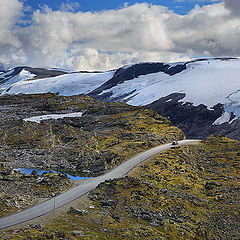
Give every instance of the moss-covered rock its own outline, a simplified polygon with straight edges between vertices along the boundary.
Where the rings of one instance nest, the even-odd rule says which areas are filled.
[[[71,239],[170,239],[202,239],[206,240],[213,239],[240,239],[240,214],[239,210],[240,198],[239,193],[240,185],[239,178],[240,142],[220,136],[212,136],[198,145],[181,147],[158,154],[131,172],[131,176],[104,182],[88,195],[89,203],[87,214],[67,213],[54,220],[51,224],[45,227],[44,231],[52,233],[54,237],[60,232],[64,232],[66,238]],[[27,229],[18,233],[20,237],[29,236],[35,239],[42,234],[32,229]],[[4,232],[9,236],[18,239],[10,232]],[[79,236],[73,234],[77,229]]]
[[[180,130],[172,125],[170,121],[151,110],[146,109],[142,107],[135,107],[122,103],[104,103],[85,95],[66,97],[50,94],[38,95],[6,96],[0,98],[0,147],[2,154],[0,157],[0,161],[7,166],[16,167],[34,167],[48,169],[59,169],[67,171],[76,172],[83,175],[98,175],[136,154],[147,149],[166,142],[183,139],[184,135]],[[69,113],[71,112],[83,112],[83,116],[81,117],[42,121],[41,123],[29,122],[22,120],[28,117],[42,115],[58,113]]]
[[[49,172],[45,172],[41,175],[38,175],[36,171],[29,175],[10,169],[5,168],[1,168],[0,171],[0,217],[8,215],[11,213],[21,210],[37,203],[40,201],[57,195],[69,188],[73,186],[69,178],[65,174]]]

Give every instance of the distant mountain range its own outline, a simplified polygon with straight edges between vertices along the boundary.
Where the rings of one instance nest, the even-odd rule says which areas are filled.
[[[240,139],[240,60],[235,58],[216,58],[212,59],[198,59],[193,61],[174,63],[141,63],[125,66],[118,69],[105,72],[73,72],[61,70],[24,67],[17,67],[0,73],[0,94],[28,94],[45,93],[49,92],[67,96],[81,94],[87,94],[100,100],[109,102],[114,101],[122,101],[135,106],[145,106],[159,112],[170,119],[173,123],[184,131],[187,137],[202,138],[212,134],[223,134],[235,139]]]

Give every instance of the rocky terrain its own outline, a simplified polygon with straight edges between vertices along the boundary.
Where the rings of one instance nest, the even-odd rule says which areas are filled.
[[[240,167],[239,163],[240,157],[239,151],[240,143],[222,136],[211,136],[200,144],[193,146],[178,147],[157,155],[141,165],[124,178],[104,182],[88,195],[88,205],[84,208],[71,208],[65,213],[46,226],[33,226],[15,231],[3,232],[1,236],[5,239],[20,239],[24,238],[31,239],[136,239],[152,239],[156,240],[175,239],[236,240],[240,238],[240,213],[239,208],[240,198],[239,194],[240,184],[239,171]]]
[[[134,106],[145,106],[158,112],[169,119],[173,124],[181,129],[188,138],[194,138],[203,139],[213,134],[223,134],[233,139],[239,140],[240,118],[240,87],[239,83],[240,67],[240,60],[237,58],[228,58],[209,58],[192,60],[192,61],[172,63],[163,63],[155,62],[134,64],[121,67],[121,68],[104,72],[85,72],[87,71],[76,72],[64,70],[35,68],[25,66],[13,68],[0,73],[0,95],[34,94],[45,93],[53,93],[65,96],[70,96],[82,94],[86,94],[99,100],[107,102],[125,102]]]
[[[232,113],[229,118],[229,122],[225,122],[221,124],[212,124],[221,117],[224,111],[224,107],[222,104],[218,104],[213,107],[213,109],[209,109],[203,104],[196,106],[190,103],[184,104],[180,101],[185,97],[185,93],[174,93],[167,96],[161,98],[146,106],[146,107],[159,112],[162,115],[167,117],[177,126],[184,132],[187,138],[196,138],[203,139],[213,134],[218,134],[225,135],[233,139],[240,140],[240,120],[235,118],[236,116]],[[230,121],[235,120],[232,122]]]
[[[73,186],[73,183],[71,183],[69,178],[64,174],[58,174],[51,172],[49,173],[45,172],[41,175],[38,175],[38,172],[35,170],[29,175],[11,169],[0,167],[0,217],[6,216],[12,213],[23,209],[31,206],[50,197],[52,197],[60,193]]]
[[[99,175],[139,152],[163,143],[184,138],[184,134],[168,120],[155,112],[141,107],[130,106],[124,103],[104,103],[85,95],[65,97],[52,94],[41,94],[37,95],[4,96],[0,97],[0,152],[1,150],[0,162],[3,166],[14,168],[25,167],[23,168],[59,169],[89,176]],[[84,114],[80,117],[71,117],[56,119],[48,119],[39,123],[23,120],[30,117],[54,114],[73,113],[75,112],[81,112]]]

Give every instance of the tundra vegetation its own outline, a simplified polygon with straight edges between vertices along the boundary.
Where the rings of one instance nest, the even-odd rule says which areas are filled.
[[[239,193],[240,185],[239,178],[240,142],[221,136],[211,136],[198,145],[186,146],[168,150],[153,157],[133,170],[128,176],[118,179],[107,181],[101,184],[94,190],[87,195],[87,205],[83,209],[79,199],[79,208],[71,208],[44,226],[37,225],[15,231],[2,232],[0,236],[6,239],[117,239],[195,239],[240,239],[240,212],[239,208],[240,198]]]
[[[0,202],[0,217],[32,205],[37,202],[56,195],[69,188],[73,185],[64,174],[45,173],[41,177],[35,172],[29,176],[13,170],[20,167],[29,168],[37,168],[47,170],[59,170],[82,176],[97,176],[118,165],[123,161],[136,154],[157,145],[175,140],[184,139],[184,134],[167,119],[155,112],[141,107],[135,107],[122,103],[104,103],[84,95],[67,97],[49,94],[5,96],[0,97]],[[40,123],[23,121],[29,117],[53,114],[72,113],[74,112],[84,112],[82,117],[56,119],[45,120]]]

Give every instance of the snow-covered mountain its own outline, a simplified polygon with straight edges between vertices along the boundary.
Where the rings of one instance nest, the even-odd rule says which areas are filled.
[[[240,132],[236,129],[238,125],[240,116],[240,60],[232,58],[217,58],[213,59],[200,59],[187,62],[173,63],[169,64],[165,63],[141,63],[122,67],[116,70],[105,72],[68,72],[53,70],[42,70],[24,67],[12,69],[0,75],[0,87],[1,95],[8,94],[27,94],[51,92],[66,95],[87,94],[103,101],[123,101],[135,106],[144,105],[158,111],[162,114],[168,117],[177,125],[183,129],[188,136],[196,137],[200,136],[204,137],[212,133],[223,133],[235,138],[239,138]]]
[[[66,72],[53,69],[51,70],[34,68],[24,67],[19,67],[10,70],[0,75],[0,91],[1,95],[10,94],[28,94],[47,93],[47,92],[70,96],[71,95],[85,94],[91,91],[100,86],[107,81],[113,77],[114,71],[104,72]]]

